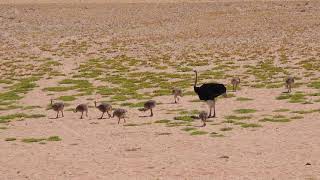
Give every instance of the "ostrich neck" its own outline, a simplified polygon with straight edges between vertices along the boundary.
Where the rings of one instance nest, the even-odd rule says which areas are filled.
[[[198,76],[196,70],[195,73],[195,80],[194,87],[198,86],[197,85]]]

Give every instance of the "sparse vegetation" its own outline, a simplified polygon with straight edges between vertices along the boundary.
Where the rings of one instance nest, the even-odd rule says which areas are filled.
[[[62,96],[58,98],[59,100],[66,101],[73,101],[77,99],[73,96]]]
[[[263,127],[259,124],[251,123],[246,124],[248,123],[243,123],[245,124],[241,124],[241,127],[246,128],[250,128]]]
[[[275,112],[287,112],[291,110],[289,109],[281,108],[283,109],[279,109],[272,111]]]
[[[193,131],[193,133],[192,131],[190,135],[204,135],[209,133],[205,131]]]
[[[46,138],[25,138],[21,140],[22,142],[29,143],[40,142],[46,140]]]
[[[243,97],[239,97],[235,100],[240,101],[251,101],[255,99]]]
[[[17,114],[13,114],[2,116],[0,116],[0,123],[6,123],[12,121],[10,120],[25,118],[38,118],[45,117],[45,115],[39,114],[35,114],[29,115],[22,113],[15,113]]]
[[[254,113],[258,111],[254,109],[253,109],[238,109],[233,112],[235,112],[241,114],[245,114]]]
[[[189,122],[193,121],[193,118],[190,116],[179,116],[174,118],[176,120],[186,121]]]
[[[41,142],[44,141],[61,141],[62,139],[58,136],[51,136],[48,138],[24,138],[20,141],[27,143]]]
[[[191,127],[187,127],[180,130],[187,131],[192,131],[197,129],[192,127]]]
[[[62,139],[58,136],[51,136],[45,140],[49,141],[61,141]]]
[[[234,128],[230,127],[223,127],[225,128],[221,128],[220,131],[230,131]]]
[[[252,118],[252,116],[242,116],[228,115],[230,116],[226,116],[225,119],[230,120],[248,120]]]
[[[6,138],[5,141],[15,141],[17,139],[15,138]]]
[[[258,121],[265,122],[290,122],[290,119],[285,117],[286,116],[280,115],[275,115],[275,116],[268,118],[264,118]]]
[[[153,123],[169,123],[171,121],[169,120],[158,120]]]

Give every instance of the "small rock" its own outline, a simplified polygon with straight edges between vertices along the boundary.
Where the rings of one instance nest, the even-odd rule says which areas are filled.
[[[306,165],[311,165],[311,163],[306,163]]]

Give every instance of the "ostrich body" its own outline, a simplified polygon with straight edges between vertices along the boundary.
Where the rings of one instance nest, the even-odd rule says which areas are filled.
[[[151,114],[150,115],[151,118],[153,115],[153,107],[154,109],[156,105],[156,101],[152,100],[150,100],[144,103],[144,108],[138,109],[141,111],[145,111],[150,110]]]
[[[199,113],[199,117],[203,123],[202,127],[205,127],[206,125],[206,121],[208,117],[208,113],[204,111],[202,111]]]
[[[177,88],[173,88],[175,89],[172,89],[172,93],[174,97],[175,103],[176,103],[181,99],[178,97],[182,97],[182,90]]]
[[[105,103],[101,103],[101,104],[97,106],[97,102],[95,101],[94,103],[96,108],[100,111],[102,112],[102,114],[100,118],[98,119],[102,119],[105,113],[107,113],[109,117],[110,119],[111,117],[110,111],[112,111],[112,106],[109,104]]]
[[[127,110],[119,108],[117,109],[115,109],[113,113],[113,116],[111,117],[116,117],[114,116],[118,117],[118,125],[120,123],[120,119],[124,119],[124,123],[126,123],[125,114],[126,116]]]
[[[240,83],[240,78],[238,77],[234,78],[232,78],[231,83],[233,87],[233,91],[236,91],[238,86]]]
[[[215,98],[221,95],[226,95],[226,88],[223,84],[215,83],[206,83],[202,85],[199,87],[197,87],[197,79],[198,81],[197,71],[194,71],[196,76],[195,78],[194,89],[195,93],[197,93],[199,97],[200,100],[206,101],[209,107],[210,111],[208,118],[217,116],[216,115],[215,108]],[[213,116],[210,114],[212,114],[212,110],[213,108],[214,112]]]
[[[74,112],[77,113],[77,112],[81,112],[81,116],[80,119],[84,119],[83,118],[84,111],[86,113],[86,117],[88,117],[88,108],[87,104],[81,104],[76,107]]]
[[[285,83],[287,90],[288,88],[288,93],[289,93],[293,90],[291,90],[294,83],[294,77],[288,77],[287,79],[286,77]]]
[[[51,108],[55,111],[57,112],[56,120],[57,119],[59,118],[59,112],[61,112],[63,118],[64,116],[63,112],[64,108],[64,103],[60,102],[53,103],[53,101],[51,98]]]

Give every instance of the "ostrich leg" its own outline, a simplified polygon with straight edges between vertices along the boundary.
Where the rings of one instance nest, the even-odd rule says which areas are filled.
[[[213,117],[216,117],[215,105],[215,101],[214,99],[213,104],[214,113]]]
[[[292,90],[291,89],[292,87],[293,86],[289,85],[289,91],[291,94]]]
[[[104,111],[99,119],[102,119],[105,113]]]
[[[111,118],[112,117],[110,113],[108,112],[110,111],[107,111],[108,117]]]
[[[215,108],[214,108],[215,106],[215,100],[211,100],[207,102],[210,110],[209,113],[209,114],[208,118],[215,117]],[[214,113],[213,117],[212,115],[212,109],[214,109]]]
[[[211,105],[209,105],[209,109],[210,109],[208,118],[210,118],[212,113],[212,109]]]
[[[80,118],[81,119],[83,119],[83,111]]]

